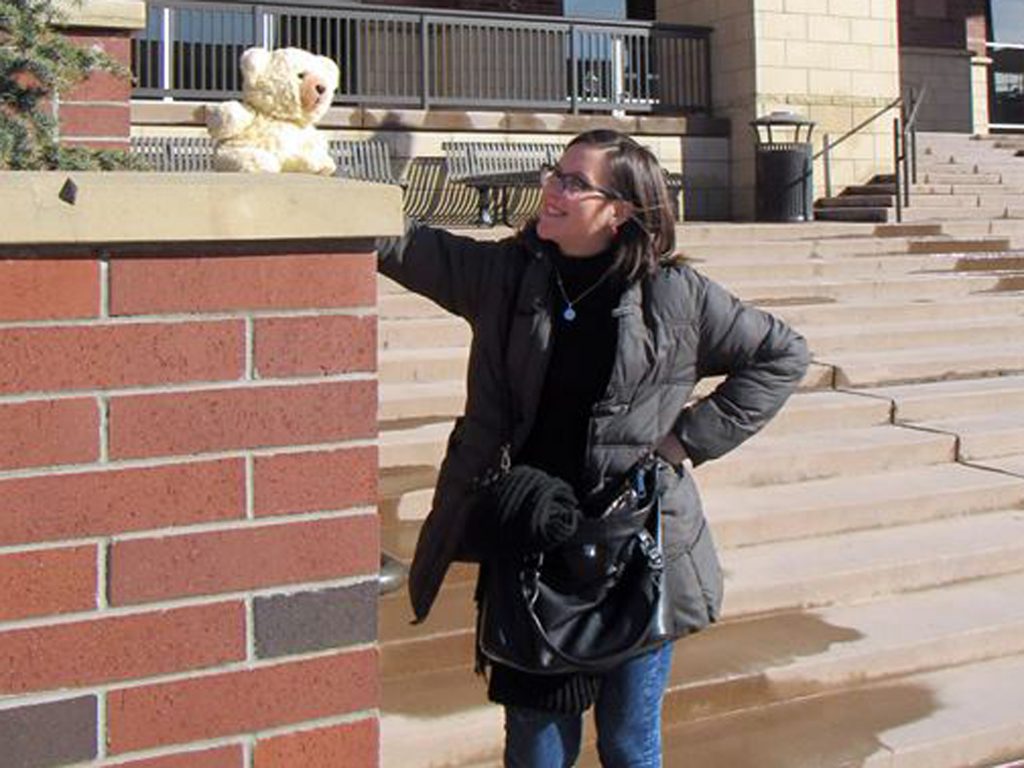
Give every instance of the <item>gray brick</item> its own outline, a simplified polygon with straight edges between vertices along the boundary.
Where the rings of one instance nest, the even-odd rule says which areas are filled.
[[[97,701],[93,695],[57,702],[0,710],[0,764],[6,768],[41,768],[71,764],[93,759],[97,754]]]
[[[261,659],[371,642],[376,639],[378,590],[376,582],[372,581],[354,586],[288,595],[282,595],[255,599],[254,604],[256,649]]]

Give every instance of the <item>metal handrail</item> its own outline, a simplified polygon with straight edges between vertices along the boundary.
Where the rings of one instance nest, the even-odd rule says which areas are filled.
[[[899,115],[893,119],[894,175],[896,222],[902,221],[902,208],[910,206],[910,184],[916,182],[917,175],[916,148],[916,123],[918,111],[927,91],[925,86],[916,97],[913,89],[910,90],[910,110],[908,115],[906,109],[906,101],[902,95],[897,97],[834,141],[830,141],[829,133],[823,134],[823,148],[812,157],[812,161],[822,157],[825,180],[825,197],[832,197],[831,170],[831,153],[833,149],[853,136],[859,133],[891,110],[899,108]],[[906,151],[908,134],[910,138],[910,152]]]
[[[903,99],[901,95],[845,133],[838,139],[832,142],[828,133],[823,134],[823,148],[812,157],[812,162],[823,157],[823,166],[825,181],[825,197],[832,197],[831,180],[831,153],[833,149],[858,133],[891,110],[903,104]]]

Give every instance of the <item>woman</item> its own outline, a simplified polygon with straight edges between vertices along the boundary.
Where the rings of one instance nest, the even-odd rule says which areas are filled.
[[[473,484],[499,463],[505,445],[514,465],[530,465],[569,484],[582,505],[619,483],[639,457],[654,448],[669,469],[660,473],[667,588],[671,603],[670,636],[681,637],[718,618],[723,580],[689,467],[722,455],[755,433],[776,413],[802,377],[808,361],[804,340],[773,316],[742,304],[720,287],[670,258],[675,246],[675,224],[662,170],[650,151],[615,131],[595,130],[576,136],[556,165],[542,172],[542,199],[537,216],[517,235],[499,242],[480,242],[414,224],[403,239],[381,247],[381,271],[468,320],[473,330],[465,415],[456,422],[439,475],[432,510],[422,528],[410,574],[410,595],[417,620],[424,619],[452,560],[484,561],[493,554],[495,516],[473,504]],[[506,708],[505,765],[537,768],[572,766],[580,749],[583,711],[594,705],[600,758],[604,766],[661,766],[660,708],[669,673],[671,642],[601,675],[534,675],[493,664],[488,696]],[[726,376],[711,395],[695,403],[687,403],[700,377]]]

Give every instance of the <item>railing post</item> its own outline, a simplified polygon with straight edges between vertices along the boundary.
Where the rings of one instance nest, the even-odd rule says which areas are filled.
[[[825,198],[832,198],[832,193],[830,159],[830,154],[829,133],[823,134],[823,168],[824,174]]]
[[[430,93],[429,55],[428,26],[429,20],[425,15],[421,15],[419,24],[420,28],[421,80],[421,109],[427,109],[430,103],[429,93]]]
[[[161,15],[161,33],[160,65],[159,87],[164,94],[163,99],[168,101],[172,99],[170,95],[173,79],[172,11],[170,7],[163,7]]]
[[[902,204],[901,185],[900,162],[900,120],[897,116],[893,121],[894,176],[895,187],[894,192],[896,212],[896,222],[902,222]]]
[[[570,25],[568,33],[569,58],[570,72],[570,110],[572,114],[578,114],[579,109],[578,102],[579,80],[578,62],[576,61],[577,53],[575,43],[575,25]]]
[[[257,46],[269,49],[273,48],[273,17],[260,5],[253,6],[254,28],[254,34]]]
[[[910,137],[911,141],[910,145],[911,155],[911,163],[910,167],[912,184],[917,184],[917,164],[916,160],[917,156],[916,137],[917,133],[916,128],[916,120],[910,130]]]

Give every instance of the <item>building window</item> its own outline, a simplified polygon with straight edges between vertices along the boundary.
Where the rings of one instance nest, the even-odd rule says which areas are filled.
[[[993,42],[1024,44],[1024,2],[1020,0],[991,0],[990,5],[992,38]]]
[[[990,124],[995,128],[1024,128],[1024,0],[990,0],[989,13],[989,27],[990,33],[989,52],[993,62],[990,74]]]
[[[627,5],[626,0],[564,0],[564,16],[571,18],[588,18],[612,20],[623,20],[627,18]]]

